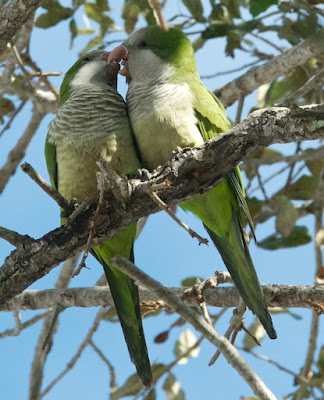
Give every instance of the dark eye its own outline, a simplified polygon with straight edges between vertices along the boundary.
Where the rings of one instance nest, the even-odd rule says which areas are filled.
[[[143,41],[138,45],[139,50],[140,49],[143,49],[147,47],[147,42]]]
[[[89,62],[91,60],[89,56],[85,56],[87,57],[84,57],[82,61],[85,62]]]

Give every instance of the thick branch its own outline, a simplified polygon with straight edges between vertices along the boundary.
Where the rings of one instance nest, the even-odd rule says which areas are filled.
[[[22,293],[6,303],[0,305],[0,311],[30,310],[34,310],[46,308],[54,308],[58,306],[62,308],[79,307],[112,306],[113,302],[109,288],[100,286],[93,287],[39,290],[26,290]],[[301,308],[312,308],[311,302],[324,303],[324,286],[285,285],[264,285],[262,286],[268,307]],[[207,305],[217,307],[236,307],[240,298],[236,287],[232,286],[230,287],[218,287],[204,291],[204,298]],[[163,307],[164,303],[154,293],[139,287],[141,301],[146,302],[158,302]],[[168,290],[178,297],[182,297],[187,288],[183,288],[169,287]],[[186,296],[184,301],[189,305],[196,305],[198,304]]]
[[[248,155],[259,146],[268,146],[274,143],[286,143],[295,141],[319,139],[324,137],[324,106],[309,106],[297,109],[279,108],[272,108],[254,112],[246,119],[226,133],[221,135],[198,148],[183,150],[164,166],[153,173],[150,182],[142,182],[136,178],[129,182],[131,195],[129,202],[125,205],[119,200],[115,198],[109,189],[105,194],[106,199],[101,213],[96,220],[94,243],[99,243],[113,236],[117,231],[142,217],[159,211],[159,207],[150,198],[147,193],[147,189],[152,184],[158,184],[167,181],[171,184],[159,192],[159,197],[167,204],[174,204],[210,189],[220,182],[225,173],[237,165],[240,160]],[[61,262],[70,257],[79,249],[86,244],[88,236],[88,222],[93,210],[89,209],[82,213],[67,227],[62,227],[50,232],[38,240],[30,241],[21,245],[7,257],[3,266],[0,270],[0,303],[7,301],[15,295],[20,293],[36,280],[40,278]]]
[[[320,54],[324,49],[324,30],[322,30],[315,35],[307,39],[283,53],[273,58],[266,63],[260,66],[252,68],[241,76],[227,84],[221,87],[214,92],[219,99],[223,103],[225,107],[229,106],[239,99],[240,96],[245,96],[253,91],[263,84],[268,83],[281,76],[287,74],[287,72],[296,67],[305,63],[310,59]]]
[[[12,0],[0,10],[0,55],[6,47],[8,42],[10,41],[21,27],[31,16],[41,4],[43,0]]]

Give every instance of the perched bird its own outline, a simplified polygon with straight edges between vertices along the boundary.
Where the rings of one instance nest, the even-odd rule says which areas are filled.
[[[116,47],[110,54],[108,61],[121,61],[125,68],[119,72],[127,77],[129,84],[127,99],[130,120],[140,154],[142,166],[151,170],[164,163],[172,157],[172,152],[178,147],[190,147],[197,146],[230,128],[223,105],[202,83],[197,71],[193,49],[189,40],[182,32],[176,29],[164,30],[156,25],[135,31],[121,46]],[[202,221],[207,231],[220,253],[240,293],[247,305],[260,320],[270,338],[275,339],[276,335],[252,261],[244,234],[242,218],[240,212],[241,207],[252,227],[253,225],[246,202],[239,169],[236,168],[227,173],[223,181],[216,187],[204,194],[199,194],[190,199],[179,204],[185,210],[191,211]]]
[[[110,168],[116,171],[120,176],[135,173],[140,165],[128,116],[126,104],[117,91],[117,76],[119,68],[118,63],[107,64],[108,52],[92,51],[81,58],[68,70],[61,85],[59,107],[56,117],[50,124],[45,147],[46,162],[52,185],[68,200],[74,198],[80,203],[90,196],[96,201],[98,196],[96,174],[98,167],[96,162],[102,159],[107,161]],[[139,378],[145,386],[149,387],[152,381],[151,369],[141,319],[138,289],[133,280],[109,264],[114,255],[120,255],[133,261],[133,248],[136,231],[136,223],[133,223],[99,246],[92,247],[92,253],[103,266],[121,324],[131,358],[136,367]]]

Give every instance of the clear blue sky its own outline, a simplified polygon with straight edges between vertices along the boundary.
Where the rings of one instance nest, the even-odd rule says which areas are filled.
[[[200,246],[163,213],[152,215],[136,244],[135,252],[137,265],[165,285],[176,286],[187,276],[200,276],[207,279],[216,270],[225,269],[221,259],[213,245]],[[59,212],[56,204],[39,189],[25,174],[18,170],[7,186],[0,199],[1,215],[0,225],[37,238],[59,225]],[[190,360],[187,365],[176,366],[173,371],[180,382],[188,400],[219,398],[226,400],[252,396],[251,390],[221,356],[213,367],[208,367],[208,362],[215,350],[208,342],[202,344],[199,358]],[[313,243],[291,250],[268,251],[257,248],[252,242],[251,251],[261,283],[313,284],[315,265]],[[19,337],[11,337],[0,341],[1,360],[0,365],[1,399],[22,399],[27,397],[30,367],[41,326],[39,322],[33,327],[23,331]],[[109,388],[109,374],[107,368],[91,349],[87,348],[74,369],[47,395],[45,399],[106,399]],[[286,315],[277,315],[273,317],[278,334],[277,341],[265,340],[258,352],[267,355],[297,373],[304,360],[311,315],[310,310],[293,310],[303,318],[298,320]],[[69,309],[60,315],[60,328],[45,367],[44,388],[65,367],[83,339],[97,311],[93,309]],[[78,37],[73,49],[69,49],[69,35],[67,22],[62,22],[50,30],[35,29],[32,36],[31,53],[43,71],[65,71],[74,63],[88,38]],[[111,324],[103,321],[94,337],[95,342],[116,368],[118,383],[122,383],[134,370],[129,358],[119,324]],[[164,315],[157,318],[146,318],[144,323],[151,361],[169,363],[174,360],[173,345],[178,336],[187,326],[174,329],[166,343],[159,345],[153,343],[153,338],[177,319],[175,315]],[[212,40],[196,54],[200,75],[232,69],[249,61],[243,52],[238,52],[235,60],[224,56],[222,40]],[[279,371],[274,367],[243,353],[243,355],[253,368],[278,397],[293,391],[293,378]],[[30,163],[40,174],[48,179],[43,152],[48,123],[54,116],[49,114],[45,119],[30,146],[24,160]],[[1,139],[0,166],[4,163],[7,153],[21,135],[30,116],[30,108],[26,107],[19,117]],[[102,274],[102,268],[93,258],[86,263],[90,269],[83,269],[81,274],[72,280],[71,287],[92,286]],[[49,274],[30,287],[37,289],[52,288],[59,272],[59,266]],[[205,237],[206,235],[199,221],[179,211],[178,216]],[[0,331],[13,327],[14,321],[11,313],[0,313]],[[274,220],[257,227],[257,236],[260,240],[272,232]],[[214,89],[238,75],[229,75],[204,82],[209,88]],[[222,333],[226,331],[232,310],[228,310],[216,328]],[[0,263],[13,248],[5,242],[0,241]],[[122,25],[120,18],[120,2],[111,1],[117,24]],[[167,16],[179,11],[179,2],[168,2]],[[255,103],[255,93],[247,99],[244,109],[245,116]],[[308,224],[312,235],[314,230],[313,218],[307,217],[299,222]],[[33,316],[35,312],[21,312],[23,321]],[[293,146],[276,146],[281,151],[292,152]],[[249,310],[246,314],[247,327],[253,320]],[[126,87],[121,78],[119,88],[124,95]],[[228,110],[230,118],[235,116],[235,106]],[[58,88],[62,77],[51,79]],[[113,38],[125,38],[124,34],[114,34]],[[158,398],[165,398],[160,390]],[[320,331],[323,337],[323,321]],[[81,15],[77,15],[81,25]],[[269,173],[269,168],[263,171]]]

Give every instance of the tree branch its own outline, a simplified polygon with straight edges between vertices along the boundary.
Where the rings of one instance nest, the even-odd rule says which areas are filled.
[[[105,192],[105,202],[95,224],[94,244],[98,244],[111,237],[120,229],[136,221],[140,218],[159,211],[159,207],[150,198],[147,193],[147,188],[154,184],[159,184],[167,180],[171,184],[159,192],[159,197],[168,205],[177,203],[191,197],[195,194],[205,192],[218,184],[226,173],[237,165],[241,159],[245,157],[259,146],[268,146],[274,143],[286,143],[295,141],[320,139],[324,137],[324,106],[315,106],[296,108],[271,108],[254,112],[250,116],[227,132],[197,148],[181,150],[173,159],[153,173],[149,182],[142,182],[138,179],[129,180],[130,200],[126,205],[114,197],[110,188]],[[72,255],[86,244],[88,236],[88,223],[93,213],[93,207],[81,213],[68,227],[62,227],[50,232],[38,240],[33,240],[21,245],[7,257],[4,264],[0,270],[0,303],[7,301],[24,290],[32,283],[46,274],[57,265]]]
[[[8,42],[12,39],[17,32],[25,23],[42,3],[42,0],[11,0],[9,4],[4,5],[0,11],[0,55],[6,47]]]
[[[114,266],[132,278],[140,282],[145,287],[153,291],[175,311],[187,321],[208,340],[217,347],[224,356],[230,365],[235,368],[257,396],[264,400],[274,400],[277,398],[274,395],[263,382],[254,372],[238,352],[234,346],[223,336],[218,333],[212,326],[199,316],[199,314],[187,306],[178,298],[171,293],[167,288],[144,273],[133,264],[124,258],[117,256],[112,261]]]
[[[30,142],[37,130],[42,120],[45,115],[41,113],[36,109],[33,109],[32,117],[24,133],[18,141],[14,148],[10,152],[6,162],[0,171],[0,195],[10,178],[15,172],[17,168],[25,154],[27,148]]]
[[[324,29],[323,29],[315,35],[305,40],[283,53],[273,58],[263,65],[249,69],[248,71],[236,79],[218,89],[214,92],[225,107],[232,105],[241,95],[245,96],[251,93],[256,89],[263,84],[268,83],[281,76],[287,74],[287,72],[296,67],[303,64],[312,58],[320,54],[324,49]]]
[[[78,307],[110,306],[114,305],[109,288],[100,286],[93,287],[39,290],[26,290],[9,301],[0,305],[0,311],[29,310],[34,310],[46,308],[54,308],[58,306],[61,308]],[[262,287],[268,307],[299,308],[312,308],[311,302],[321,303],[324,302],[324,287],[320,286],[286,285],[263,285]],[[235,286],[228,287],[219,287],[206,289],[204,292],[204,300],[208,306],[221,307],[236,307],[240,299],[239,294]],[[169,287],[168,290],[173,294],[182,299],[188,305],[197,306],[197,303],[190,297],[183,295],[188,288]],[[164,304],[154,293],[140,287],[140,298],[142,302],[158,302],[163,308]]]

